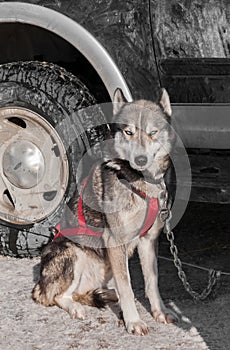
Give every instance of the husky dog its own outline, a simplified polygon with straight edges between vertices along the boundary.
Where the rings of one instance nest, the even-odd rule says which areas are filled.
[[[74,219],[67,220],[66,229],[61,230],[50,244],[44,248],[41,258],[40,280],[33,289],[32,296],[35,301],[47,306],[56,305],[65,310],[74,318],[85,319],[84,305],[96,306],[102,309],[108,303],[119,301],[127,331],[139,335],[145,335],[148,331],[147,325],[140,319],[135,303],[134,296],[131,285],[128,267],[128,257],[132,255],[133,251],[137,248],[139,255],[145,282],[145,291],[150,303],[153,317],[159,322],[168,323],[176,321],[175,317],[165,306],[160,296],[158,288],[157,255],[157,239],[164,225],[164,221],[160,214],[167,206],[167,193],[164,181],[164,176],[170,164],[169,154],[173,143],[173,134],[169,124],[172,111],[168,94],[164,88],[158,101],[154,103],[146,100],[140,100],[133,102],[127,102],[121,90],[116,89],[113,102],[114,107],[111,128],[111,142],[113,154],[94,166],[87,179],[82,186],[82,192],[76,194],[70,206]],[[116,289],[108,289],[107,284],[113,277]],[[84,238],[86,234],[93,239],[92,244],[84,244]]]

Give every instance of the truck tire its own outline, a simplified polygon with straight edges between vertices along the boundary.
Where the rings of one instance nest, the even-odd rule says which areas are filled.
[[[100,156],[99,141],[103,139],[106,126],[105,119],[93,96],[82,82],[64,69],[54,64],[30,61],[6,64],[0,65],[0,208],[0,254],[18,257],[31,257],[39,255],[42,249],[52,238],[49,227],[58,223],[62,213],[64,205],[72,196],[76,187],[76,178],[79,162],[87,150],[93,150],[93,158]],[[95,105],[97,110],[95,123],[95,114],[87,111],[87,106]],[[93,127],[97,124],[103,127]]]

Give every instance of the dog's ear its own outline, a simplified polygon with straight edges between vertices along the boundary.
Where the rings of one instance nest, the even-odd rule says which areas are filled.
[[[122,106],[122,104],[127,102],[127,101],[121,89],[119,88],[117,88],[114,93],[113,100],[113,113],[114,115],[118,113],[120,110]]]
[[[159,97],[158,103],[163,110],[165,114],[167,114],[169,116],[173,115],[172,114],[172,112],[169,96],[165,88],[162,88],[160,98]]]

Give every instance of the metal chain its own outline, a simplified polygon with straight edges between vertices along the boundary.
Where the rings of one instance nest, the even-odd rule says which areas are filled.
[[[212,292],[213,288],[217,281],[220,276],[220,272],[210,269],[209,272],[208,284],[201,293],[199,293],[193,290],[190,284],[187,279],[186,275],[183,269],[181,260],[178,256],[178,251],[177,247],[174,242],[175,242],[174,235],[170,228],[170,223],[169,223],[171,216],[170,214],[169,217],[166,219],[165,224],[164,231],[168,240],[170,244],[170,251],[173,257],[175,267],[177,268],[178,274],[179,277],[182,282],[185,289],[195,300],[203,300],[207,298],[210,294]]]

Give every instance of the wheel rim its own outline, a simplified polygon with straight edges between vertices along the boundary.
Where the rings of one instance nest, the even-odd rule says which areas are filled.
[[[62,202],[68,183],[69,166],[64,146],[58,134],[48,121],[38,114],[28,109],[20,107],[5,107],[0,109],[0,175],[0,219],[15,224],[25,225],[38,222],[50,216],[60,204]]]

